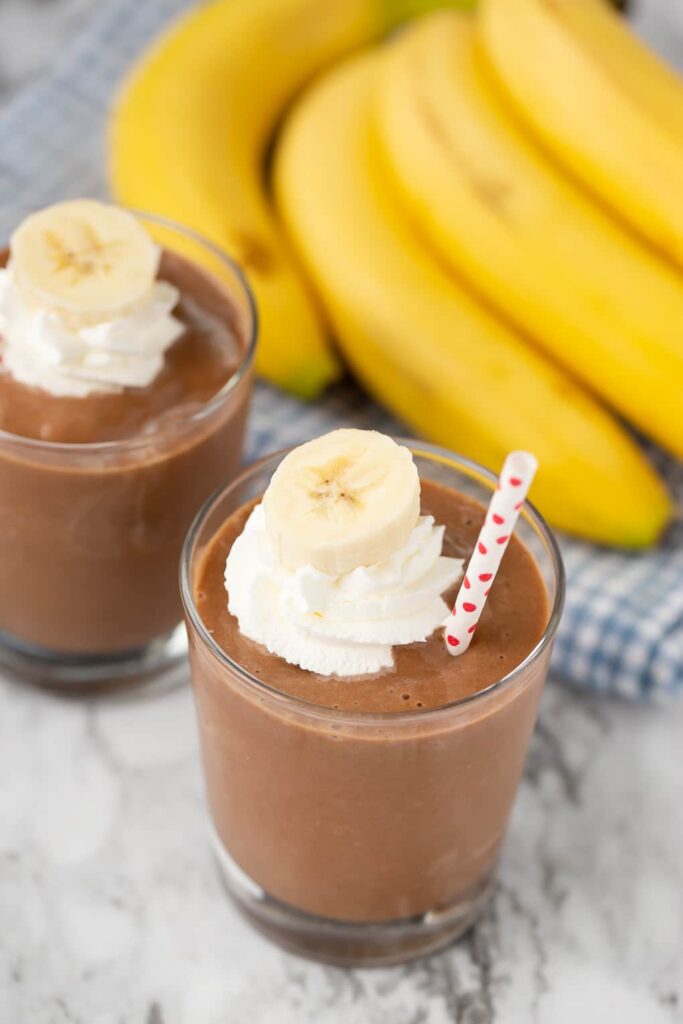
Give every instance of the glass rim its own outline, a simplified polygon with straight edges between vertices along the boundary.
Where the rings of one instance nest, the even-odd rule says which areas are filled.
[[[180,587],[182,603],[190,623],[203,643],[219,661],[249,687],[296,708],[302,713],[355,723],[402,723],[446,715],[454,710],[472,705],[496,693],[505,690],[544,653],[555,637],[564,604],[566,581],[564,565],[558,542],[544,518],[531,502],[525,501],[521,512],[541,536],[551,556],[556,586],[548,621],[538,642],[520,663],[481,691],[435,707],[393,712],[354,711],[328,707],[282,691],[249,672],[222,649],[205,626],[197,609],[190,579],[190,563],[197,536],[206,519],[217,504],[269,462],[280,458],[297,446],[291,446],[263,456],[247,467],[228,485],[210,496],[195,516],[183,545],[180,567]],[[420,440],[394,436],[393,440],[408,447],[415,456],[426,456],[448,465],[468,470],[474,476],[479,476],[495,488],[498,478],[496,474],[474,461],[443,448]]]
[[[220,247],[207,239],[193,229],[164,216],[128,207],[121,207],[135,216],[188,237],[213,254],[233,273],[246,298],[251,321],[249,335],[239,364],[236,370],[216,393],[182,421],[183,430],[203,421],[222,405],[246,375],[253,364],[259,332],[259,317],[254,295],[244,270]],[[37,451],[78,455],[120,452],[150,447],[150,438],[147,434],[107,441],[89,442],[77,442],[51,441],[27,437],[0,429],[0,444],[6,444]],[[154,438],[163,438],[177,431],[177,423],[158,433]]]

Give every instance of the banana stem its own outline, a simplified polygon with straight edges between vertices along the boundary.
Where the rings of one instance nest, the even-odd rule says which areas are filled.
[[[446,7],[464,10],[473,10],[477,5],[477,0],[381,0],[381,5],[384,9],[384,16],[388,28],[392,28],[414,17],[418,16],[434,9]]]
[[[392,28],[414,17],[418,16],[436,8],[442,8],[447,7],[452,9],[467,10],[474,10],[478,5],[477,0],[379,0],[383,9],[384,19],[388,28]],[[621,13],[626,13],[630,5],[629,0],[609,0]]]

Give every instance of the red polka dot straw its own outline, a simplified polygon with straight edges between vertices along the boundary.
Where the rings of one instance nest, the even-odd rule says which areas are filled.
[[[498,486],[492,496],[484,521],[451,613],[444,626],[444,632],[446,649],[451,655],[459,655],[465,652],[471,642],[488,596],[538,465],[536,458],[532,454],[522,451],[514,451],[507,456],[499,480]]]

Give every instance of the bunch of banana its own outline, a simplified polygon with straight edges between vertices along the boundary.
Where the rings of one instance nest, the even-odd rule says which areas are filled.
[[[114,107],[110,136],[110,179],[118,201],[168,216],[198,231],[243,264],[254,290],[261,322],[257,367],[265,378],[304,397],[313,397],[342,371],[327,334],[330,326],[344,356],[372,393],[424,435],[495,467],[511,447],[533,448],[543,465],[533,495],[556,525],[601,542],[637,547],[654,542],[672,512],[669,496],[630,435],[600,399],[671,450],[683,455],[683,283],[676,270],[636,239],[562,172],[562,162],[671,256],[680,258],[683,222],[674,202],[680,192],[681,86],[617,26],[597,0],[484,0],[476,16],[432,8],[476,8],[476,0],[209,0],[175,23],[133,70]],[[302,87],[328,65],[385,35],[395,24],[427,12],[386,44],[333,70],[291,107]],[[271,201],[266,164],[282,117],[286,123],[273,165],[281,226]],[[555,164],[531,138],[534,133],[561,158]]]
[[[479,53],[473,18],[442,10],[418,20],[386,49],[381,64],[375,109],[377,130],[385,163],[405,211],[451,269],[531,337],[544,350],[644,432],[683,457],[683,283],[680,277],[553,168],[523,135],[512,120]]]
[[[110,129],[110,180],[115,197],[124,204],[167,216],[193,229],[224,249],[244,267],[255,293],[260,321],[257,369],[269,380],[305,397],[313,397],[341,372],[314,301],[295,264],[273,216],[265,188],[264,159],[278,121],[293,96],[320,68],[347,52],[377,38],[405,18],[435,6],[439,0],[209,0],[175,23],[133,70],[114,107]]]
[[[279,209],[299,254],[326,308],[345,357],[370,390],[419,432],[495,467],[511,447],[531,448],[542,464],[534,496],[555,524],[599,541],[639,546],[653,542],[671,511],[664,489],[629,436],[592,397],[485,308],[424,249],[388,188],[379,153],[373,106],[383,72],[384,57],[373,53],[352,59],[313,86],[288,119],[275,157],[274,180]],[[441,189],[435,200],[447,201]]]
[[[629,31],[627,25],[600,0],[482,0],[480,30],[485,52],[521,116],[574,175],[673,260],[683,267],[683,82]]]

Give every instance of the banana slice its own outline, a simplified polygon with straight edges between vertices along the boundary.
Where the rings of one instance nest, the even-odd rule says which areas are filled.
[[[274,474],[263,500],[267,530],[282,564],[291,570],[307,564],[326,574],[337,575],[384,560],[405,544],[418,520],[420,512],[420,482],[410,451],[381,433],[354,429],[339,429],[302,445],[286,456]]]
[[[30,305],[92,320],[109,318],[134,305],[149,291],[157,275],[160,254],[159,249],[136,218],[124,209],[92,200],[78,199],[59,203],[32,214],[22,222],[11,237],[10,244],[12,274],[23,296]]]

